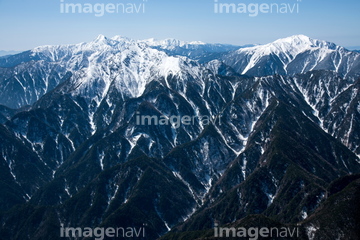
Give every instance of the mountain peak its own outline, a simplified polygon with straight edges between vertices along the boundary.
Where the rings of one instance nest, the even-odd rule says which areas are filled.
[[[321,40],[311,38],[305,35],[299,34],[300,35],[295,35],[277,40],[269,44],[274,44],[279,45],[277,44],[286,45],[292,47],[301,46],[299,47],[306,48],[322,48],[334,50],[338,47],[333,43]]]
[[[307,36],[302,34],[297,34],[299,35],[294,35],[287,37],[276,40],[277,41],[286,41],[284,40],[289,41],[307,41],[311,40],[311,38]]]
[[[107,40],[107,39],[104,35],[100,34],[101,35],[98,35],[96,39],[93,41],[98,42],[103,42]]]
[[[302,34],[298,35],[294,35],[289,37],[283,38],[277,40],[270,44],[282,44],[299,45],[312,45],[314,40],[309,37],[305,35],[301,35]]]

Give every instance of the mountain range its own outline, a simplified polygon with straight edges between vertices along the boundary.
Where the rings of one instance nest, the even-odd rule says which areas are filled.
[[[74,227],[146,227],[146,236],[137,239],[212,239],[215,221],[224,226],[297,226],[301,233],[298,239],[355,239],[359,235],[360,215],[355,203],[359,201],[360,145],[360,54],[326,41],[312,39],[303,35],[296,35],[263,45],[238,46],[197,42],[185,42],[173,39],[161,40],[134,40],[120,36],[109,38],[101,35],[91,42],[72,45],[44,46],[13,55],[0,57],[0,148],[1,154],[0,239],[19,240],[61,239],[59,226]],[[177,117],[191,117],[191,124],[182,123],[176,127],[169,124],[139,124],[138,119],[142,115],[173,120]],[[202,121],[206,116],[212,121]]]

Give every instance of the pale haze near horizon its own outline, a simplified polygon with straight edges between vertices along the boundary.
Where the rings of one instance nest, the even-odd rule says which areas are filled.
[[[155,0],[62,0],[36,0],[32,1],[8,0],[0,0],[0,25],[1,29],[0,42],[0,50],[8,50],[22,51],[43,45],[73,44],[91,41],[101,34],[110,38],[116,35],[120,35],[135,39],[141,39],[154,38],[158,39],[173,38],[185,41],[202,41],[208,43],[223,43],[237,45],[269,43],[277,39],[299,34],[303,34],[313,38],[329,41],[345,47],[353,47],[360,46],[360,32],[358,26],[360,22],[360,1],[350,0],[344,2],[331,0],[326,2],[319,0],[273,0],[269,1],[259,0],[218,0],[217,3],[242,3],[248,6],[251,2],[259,4],[265,3],[288,4],[289,8],[297,7],[299,12],[281,14],[277,13],[259,13],[255,18],[243,13],[231,13],[215,14],[214,9],[215,4],[214,0],[179,1]],[[143,8],[141,13],[106,13],[101,17],[97,17],[93,14],[77,13],[61,13],[61,3],[79,3],[84,4],[88,2],[106,4],[130,3]]]

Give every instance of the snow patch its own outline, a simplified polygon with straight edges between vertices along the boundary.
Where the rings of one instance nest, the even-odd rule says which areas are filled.
[[[318,230],[320,229],[312,225],[308,226],[310,227],[306,227],[306,232],[309,239],[310,240],[314,240],[317,229]]]
[[[108,205],[109,207],[111,203],[115,198],[118,192],[119,188],[118,184],[117,186],[116,184],[116,188],[113,194],[109,199],[108,201]]]
[[[302,210],[300,214],[303,220],[305,220],[308,216],[307,212],[304,210]]]
[[[99,161],[101,169],[102,170],[104,170],[104,164],[103,159],[104,161],[105,155],[103,151],[99,156]]]

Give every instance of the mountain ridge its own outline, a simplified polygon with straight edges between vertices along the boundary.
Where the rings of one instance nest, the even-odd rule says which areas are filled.
[[[75,74],[77,79],[83,78],[87,80],[97,78],[107,79],[110,69],[122,67],[122,73],[118,74],[124,79],[128,78],[127,82],[123,80],[117,84],[123,86],[121,91],[124,95],[137,96],[143,91],[144,87],[151,79],[146,69],[152,68],[163,75],[171,72],[175,74],[179,73],[180,62],[187,65],[192,64],[190,59],[196,60],[201,66],[208,67],[216,74],[221,73],[235,75],[234,71],[240,74],[259,75],[263,76],[277,74],[292,75],[298,73],[303,73],[310,70],[322,69],[335,71],[343,76],[347,75],[351,78],[355,78],[359,74],[352,73],[360,63],[360,55],[353,52],[348,52],[343,48],[324,41],[314,40],[303,35],[297,35],[287,38],[277,40],[273,43],[244,48],[226,45],[187,43],[176,40],[166,40],[157,42],[149,40],[134,40],[120,36],[116,36],[112,38],[107,38],[103,35],[99,35],[93,42],[68,45],[41,46],[32,50],[0,59],[0,85],[3,89],[0,100],[0,104],[13,108],[17,108],[34,103],[44,94],[51,90],[65,79],[68,72]],[[109,81],[102,81],[97,84],[105,90],[109,87]],[[316,56],[319,60],[298,56],[303,54],[310,56]],[[39,65],[47,68],[35,74],[33,71],[39,69]],[[301,46],[296,48],[296,56],[292,56],[291,51],[297,45]],[[145,63],[141,66],[143,70],[137,69],[139,63]],[[149,59],[153,60],[157,57],[156,63],[151,63]],[[127,62],[127,54],[132,61]],[[30,93],[25,93],[26,89],[30,89]],[[209,65],[203,64],[210,61]],[[131,55],[137,55],[138,59]],[[257,69],[263,69],[259,73]],[[273,47],[276,51],[272,52]],[[313,47],[316,51],[312,52]]]

